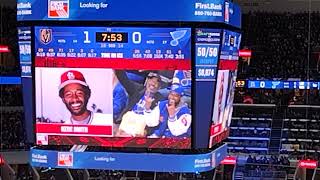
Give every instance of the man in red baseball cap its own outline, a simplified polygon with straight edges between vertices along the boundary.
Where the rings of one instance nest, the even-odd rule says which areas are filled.
[[[59,86],[59,95],[64,103],[71,114],[71,118],[69,120],[65,120],[65,124],[72,124],[83,125],[87,124],[102,125],[112,125],[113,123],[112,117],[108,117],[108,114],[94,113],[87,109],[88,102],[91,95],[91,91],[82,73],[78,71],[74,70],[70,70],[65,72],[61,76],[61,83]]]

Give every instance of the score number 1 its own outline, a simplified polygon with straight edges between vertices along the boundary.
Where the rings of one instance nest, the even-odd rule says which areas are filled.
[[[89,32],[88,31],[84,31],[85,37],[84,43],[91,43],[91,41],[89,39]]]

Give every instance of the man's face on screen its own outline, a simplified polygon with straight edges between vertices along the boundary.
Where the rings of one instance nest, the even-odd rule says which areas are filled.
[[[179,104],[181,99],[181,97],[178,93],[174,92],[170,92],[168,96],[169,105],[174,105],[176,108]]]
[[[87,104],[88,102],[89,96],[86,92],[83,86],[79,84],[75,83],[73,83],[64,87],[63,97],[63,101],[68,109],[72,115],[78,116],[81,115],[86,112],[87,108]]]
[[[146,87],[147,92],[154,93],[156,93],[159,89],[160,83],[158,78],[157,77],[153,77],[151,78],[150,78],[147,80]]]

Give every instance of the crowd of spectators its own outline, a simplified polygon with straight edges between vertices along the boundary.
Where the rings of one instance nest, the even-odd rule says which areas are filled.
[[[313,105],[319,105],[320,103],[320,94],[319,96],[320,91],[316,89],[311,89],[313,90],[295,90],[287,91],[288,97],[289,95],[289,100],[288,105],[306,105],[304,104]]]
[[[292,105],[306,105],[306,104],[315,106],[320,104],[320,91],[316,89],[310,90],[287,90],[289,89],[282,90],[276,89],[278,90],[270,89],[253,89],[237,88],[235,91],[235,96],[234,103],[251,104],[264,104],[285,105],[285,106]]]
[[[304,131],[284,131],[283,134],[283,138],[294,139],[302,139],[315,140],[319,140],[319,138],[320,132]]]
[[[320,108],[318,107],[300,107],[296,108],[287,108],[286,112],[285,117],[289,119],[305,119],[316,120],[320,120]]]
[[[241,70],[239,77],[247,78],[272,79],[276,78],[280,79],[297,78],[304,80],[310,77],[310,79],[319,79],[319,46],[320,39],[318,26],[320,13],[318,12],[312,12],[310,18],[311,22],[310,33],[310,43],[308,42],[309,28],[309,15],[307,12],[297,13],[292,13],[288,12],[280,13],[256,12],[250,12],[242,16],[243,24],[242,22],[243,34],[242,43],[243,47],[251,49],[253,53],[249,65],[247,61],[241,64],[239,69]],[[308,45],[310,45],[310,55],[308,52]],[[311,57],[308,62],[308,55]]]
[[[235,105],[233,110],[233,114],[232,116],[236,118],[240,118],[244,119],[245,118],[253,120],[253,119],[258,120],[258,118],[272,118],[274,114],[274,107],[269,107],[261,106],[263,107],[255,106],[249,107],[245,106],[241,106]],[[245,121],[243,121],[243,123],[248,123]]]
[[[260,140],[259,141],[255,140],[229,140],[228,142],[228,146],[231,147],[244,147],[243,152],[247,151],[246,150],[246,148],[267,148],[268,146],[268,141]]]
[[[21,85],[0,85],[0,94],[1,98],[0,103],[1,106],[21,106],[23,105],[22,96],[22,92]]]
[[[246,162],[248,166],[255,165],[269,165],[267,164],[276,165],[280,165],[289,166],[290,164],[289,159],[287,157],[283,156],[278,157],[276,156],[272,156],[268,157],[266,156],[262,156],[258,157],[249,155]]]
[[[263,178],[261,177],[268,178],[278,178],[285,177],[287,173],[286,172],[290,167],[290,162],[288,158],[284,156],[279,157],[275,156],[269,156],[271,157],[263,156],[258,157],[249,155],[247,159],[245,167],[244,166],[243,172],[245,173],[245,177],[256,177]]]
[[[297,90],[289,89],[249,89],[241,87],[240,87],[235,90],[236,97],[235,95],[235,103],[254,104],[276,104],[280,103],[283,105],[302,105],[306,104],[313,105],[319,105],[320,103],[320,91],[317,89],[305,90],[301,89]]]
[[[263,138],[271,136],[270,135],[270,131],[264,130],[256,130],[258,129],[250,130],[235,129],[230,132],[230,136],[235,137],[258,137],[256,138],[260,137]]]
[[[284,128],[293,129],[298,129],[307,130],[305,129],[312,130],[319,130],[320,128],[320,124],[316,121],[312,121],[308,120],[310,121],[285,121],[284,124]]]
[[[261,140],[247,139],[248,137],[253,138],[270,138],[270,129],[261,129],[264,128],[271,128],[271,122],[273,115],[274,107],[265,108],[267,107],[251,107],[243,106],[239,105],[234,107],[233,119],[231,122],[231,126],[230,137],[234,137],[228,139],[228,147],[234,147],[230,149],[229,152],[234,153],[252,153],[257,154],[261,153],[262,154],[262,148],[268,148],[269,144],[269,140]],[[265,154],[268,151],[264,151]]]
[[[8,45],[10,51],[9,53],[1,54],[1,57],[2,61],[0,61],[0,76],[19,76],[20,74],[19,62],[18,53],[19,48],[18,47],[17,24],[16,15],[16,8],[12,8],[4,6],[2,8],[0,4],[1,12],[0,10],[1,25],[0,23],[1,29],[0,40],[0,44]]]
[[[0,135],[0,150],[16,149],[27,148],[25,144],[25,136],[23,124],[24,115],[23,110],[5,110],[6,108],[16,106],[23,106],[23,102],[21,85],[0,85],[0,104],[1,110],[0,115],[0,128],[1,126]],[[20,76],[20,72],[18,50],[18,43],[16,15],[16,8],[2,6],[0,11],[1,25],[0,44],[8,45],[10,52],[1,54],[0,69],[0,76]]]
[[[307,122],[299,121],[285,121],[284,124],[284,128],[293,129],[307,129]],[[310,129],[314,129],[311,127],[316,127],[312,125],[314,124],[310,124],[311,128],[310,126]]]
[[[0,112],[1,116],[0,124],[1,130],[1,147],[0,149],[18,149],[25,148],[25,138],[24,129],[22,121],[24,114],[23,116],[23,111],[18,110],[16,111],[8,111]]]
[[[16,173],[16,179],[19,180],[33,180],[33,176],[31,168],[29,165],[18,165],[18,167]]]
[[[1,143],[0,150],[17,149],[24,149],[28,147],[25,143],[24,119],[24,113],[22,105],[23,105],[21,85],[0,85],[0,97],[1,95],[0,104],[1,109],[0,114],[0,129],[1,127],[0,135]]]
[[[320,152],[314,151],[295,151],[291,152],[283,151],[281,153],[286,155],[290,161],[294,161],[296,162],[300,160],[314,160],[320,162]],[[316,145],[311,148],[318,148],[316,144],[313,145]],[[318,163],[318,168],[320,168],[320,163]]]
[[[0,76],[20,76],[20,69],[19,67],[15,65],[16,66],[1,66],[0,69]],[[5,60],[9,60],[11,59],[7,59]]]
[[[93,170],[88,170],[88,171],[90,175],[90,179],[103,180],[113,180],[120,179],[124,176],[124,172],[122,171],[118,171],[102,170],[95,170],[91,169]]]
[[[271,122],[269,121],[261,121],[255,120],[257,121],[251,120],[246,120],[238,119],[240,120],[234,119],[231,122],[231,127],[250,127],[257,128],[255,127],[260,128],[270,128],[271,124]]]
[[[320,151],[320,144],[315,142],[299,142],[299,149],[307,150],[311,150]]]
[[[234,101],[235,103],[254,104],[276,104],[278,101],[280,95],[279,91],[270,90],[266,89],[253,89],[237,88],[235,91],[235,97]]]
[[[285,138],[285,141],[282,142],[282,149],[281,153],[289,155],[291,159],[304,159],[308,158],[313,159],[320,159],[318,151],[320,151],[319,141],[319,137],[320,133],[319,131],[320,127],[319,122],[320,117],[319,108],[315,107],[299,107],[301,108],[295,107],[297,108],[288,108],[286,112],[286,116],[287,120],[284,123],[284,128],[287,128],[282,133],[282,138]],[[296,139],[290,141],[287,139]]]

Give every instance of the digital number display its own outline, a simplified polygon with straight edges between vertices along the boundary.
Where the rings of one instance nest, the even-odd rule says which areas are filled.
[[[244,87],[245,85],[245,81],[244,80],[240,80],[236,82],[236,87]]]
[[[128,41],[128,33],[120,33],[104,32],[96,32],[96,42],[108,42],[123,43],[127,43]]]
[[[308,82],[310,81],[263,81],[255,80],[253,81],[249,80],[248,82],[247,80],[248,88],[267,89],[320,89],[320,82],[314,81]]]
[[[197,56],[200,57],[206,57],[204,58],[211,57],[217,57],[218,55],[218,48],[216,47],[197,47]]]
[[[130,59],[146,59],[169,60],[182,60],[189,61],[191,58],[191,43],[190,39],[191,35],[191,28],[164,28],[132,27],[36,27],[35,32],[36,39],[35,43],[36,57],[43,57],[76,58],[105,58]],[[215,47],[207,47],[210,49],[201,49],[201,54],[208,57],[208,59],[216,54]],[[167,62],[167,65],[172,65],[172,61],[171,64]]]
[[[216,72],[216,68],[204,67],[201,68],[197,67],[196,70],[197,68],[197,72],[196,77],[198,78],[211,79],[215,79]]]

